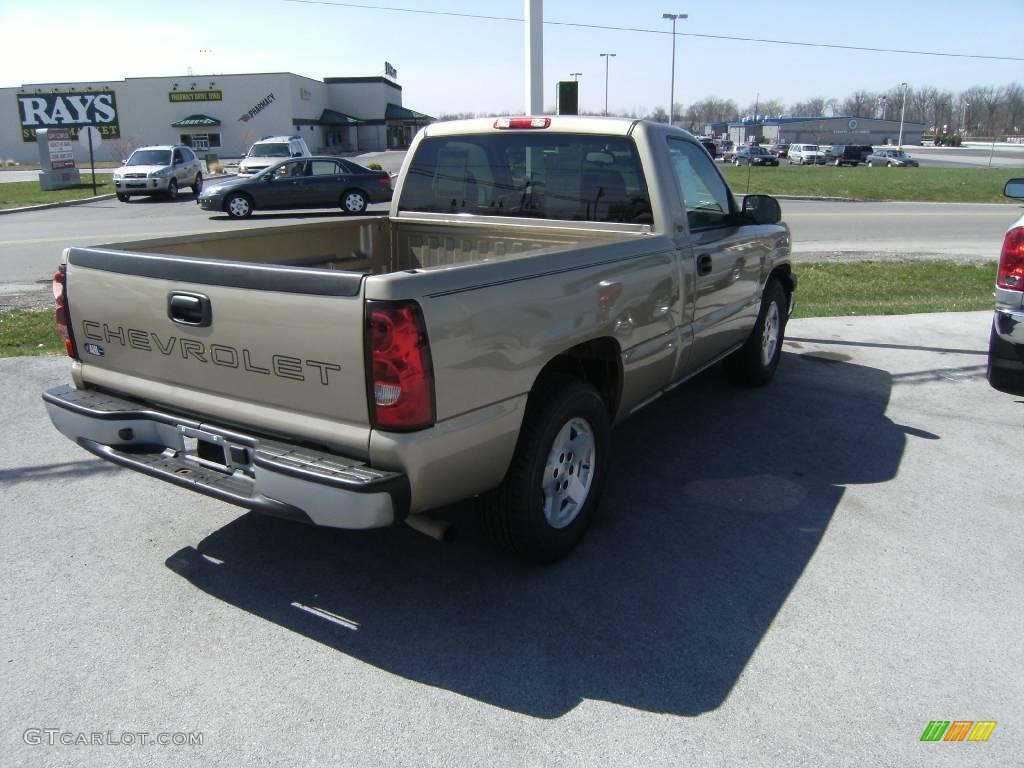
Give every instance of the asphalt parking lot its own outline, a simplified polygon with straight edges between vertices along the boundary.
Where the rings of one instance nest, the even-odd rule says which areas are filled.
[[[489,550],[473,525],[472,503],[447,512],[459,523],[460,541],[447,547],[405,528],[364,533],[319,530],[261,517],[102,463],[57,434],[46,418],[38,393],[68,379],[64,358],[0,359],[0,492],[0,596],[4,765],[657,766],[1019,766],[1024,752],[1024,523],[1020,511],[1024,399],[989,389],[984,374],[990,312],[879,318],[823,318],[792,321],[778,378],[764,390],[734,390],[715,369],[660,399],[614,431],[615,454],[600,523],[571,557],[546,569],[519,564]],[[988,742],[921,742],[921,734],[931,720],[997,720]],[[60,734],[107,734],[108,741],[145,731],[130,744],[62,745]],[[202,734],[202,745],[139,744],[157,734]],[[57,744],[51,744],[30,729],[57,729]]]

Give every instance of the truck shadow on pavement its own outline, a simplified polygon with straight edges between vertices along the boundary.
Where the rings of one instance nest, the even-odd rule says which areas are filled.
[[[446,511],[460,526],[460,542],[444,547],[406,528],[359,533],[305,527],[249,513],[167,559],[166,566],[208,594],[389,673],[530,716],[553,719],[570,711],[584,699],[597,699],[652,712],[694,716],[722,705],[816,550],[848,484],[884,482],[896,476],[908,432],[935,440],[937,436],[893,424],[885,415],[892,384],[889,373],[843,361],[786,353],[774,384],[759,390],[733,389],[715,369],[660,399],[615,430],[612,467],[599,521],[576,551],[552,567],[533,567],[497,554],[479,539],[471,502]]]

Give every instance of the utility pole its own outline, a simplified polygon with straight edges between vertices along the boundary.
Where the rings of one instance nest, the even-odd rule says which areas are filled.
[[[616,53],[600,53],[600,56],[605,58],[606,62],[606,72],[605,97],[604,115],[608,116],[608,93],[609,71],[609,62],[611,57],[615,57]]]
[[[903,134],[907,87],[909,85],[904,81],[901,85],[903,94],[902,99],[900,125],[898,143],[898,148],[902,150],[902,138]]]
[[[672,53],[671,76],[671,84],[669,108],[668,112],[669,116],[669,126],[674,125],[674,79],[676,67],[675,63],[676,23],[677,19],[688,19],[688,14],[663,13],[663,19],[670,19],[672,22]]]
[[[543,113],[543,0],[524,0],[525,6],[526,62],[525,80],[526,84],[525,105],[527,115],[539,115]]]

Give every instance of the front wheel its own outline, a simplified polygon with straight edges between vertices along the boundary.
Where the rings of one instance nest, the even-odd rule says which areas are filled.
[[[759,386],[767,383],[773,376],[780,360],[787,316],[786,295],[780,283],[774,279],[770,279],[763,291],[760,310],[755,325],[743,346],[726,358],[725,363],[727,374],[735,383],[746,386]]]
[[[178,185],[176,179],[171,179],[168,185],[167,192],[167,197],[171,200],[176,200],[178,197]]]
[[[195,196],[199,196],[201,193],[203,185],[203,178],[201,173],[197,173],[192,185],[192,189]]]
[[[366,211],[367,203],[367,198],[363,193],[357,190],[350,190],[343,195],[341,201],[341,207],[345,213],[353,215],[360,214]]]
[[[873,167],[873,161],[867,161],[866,163],[867,167]]]
[[[738,167],[741,165],[741,161],[738,159],[733,160],[734,166]]]
[[[246,195],[239,193],[234,193],[228,197],[225,203],[225,211],[233,218],[246,218],[251,216],[253,208],[250,200]]]
[[[567,554],[580,540],[590,525],[602,495],[609,455],[609,418],[604,400],[592,385],[573,378],[557,377],[540,386],[532,393],[513,458],[503,484],[487,498],[483,521],[490,538],[503,549],[526,560],[551,562]]]
[[[891,168],[895,166],[894,165],[891,161],[887,163],[887,167]]]
[[[120,202],[125,203],[129,202],[130,196],[126,194],[121,193],[117,193],[116,197]]]

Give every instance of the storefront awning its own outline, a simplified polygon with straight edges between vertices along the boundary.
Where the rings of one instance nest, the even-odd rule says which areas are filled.
[[[171,126],[177,128],[215,127],[221,125],[221,121],[217,119],[201,114],[193,114],[179,121],[172,123]]]
[[[293,125],[301,126],[306,125],[333,126],[331,127],[346,126],[355,126],[364,124],[364,121],[330,109],[324,109],[318,119],[298,118],[293,119]]]
[[[392,103],[388,103],[386,109],[385,120],[392,121],[403,121],[430,122],[435,121],[433,117]]]

